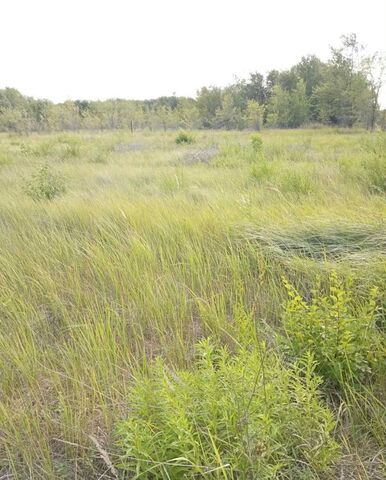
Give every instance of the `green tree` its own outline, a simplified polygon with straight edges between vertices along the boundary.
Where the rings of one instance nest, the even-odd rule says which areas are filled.
[[[233,95],[231,90],[229,90],[223,95],[223,99],[221,108],[216,111],[216,115],[215,126],[220,128],[231,129],[240,129],[244,127],[244,117],[243,112],[241,108],[235,104],[236,97]]]
[[[323,83],[316,87],[313,96],[313,103],[318,119],[324,123],[336,124],[342,126],[351,127],[356,124],[361,124],[367,126],[369,123],[373,105],[372,95],[370,85],[365,72],[361,55],[363,48],[357,41],[356,35],[352,34],[351,35],[342,37],[342,46],[338,48],[331,48],[332,57],[326,69]]]
[[[263,123],[264,111],[264,107],[254,100],[249,100],[247,105],[246,114],[246,125],[250,128],[257,130],[261,130]]]
[[[264,77],[261,73],[256,72],[250,74],[249,80],[246,84],[245,87],[248,100],[255,100],[258,104],[262,105],[266,102],[267,94]]]
[[[305,91],[305,86],[303,81],[299,80],[294,90],[292,91],[285,90],[279,85],[275,86],[267,108],[268,112],[267,121],[269,125],[285,128],[297,128],[308,120],[308,103]]]
[[[197,105],[201,118],[203,128],[212,128],[215,126],[215,122],[217,111],[222,108],[222,92],[220,88],[216,87],[204,87],[197,93]]]
[[[371,109],[369,126],[373,131],[379,112],[379,95],[384,79],[386,67],[386,57],[378,52],[366,57],[362,61],[362,70],[366,77],[369,83],[371,98]]]

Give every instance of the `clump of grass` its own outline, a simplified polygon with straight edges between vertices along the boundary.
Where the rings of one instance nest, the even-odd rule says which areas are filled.
[[[361,223],[357,224],[350,222],[338,222],[340,224],[329,222],[304,224],[293,227],[268,229],[264,228],[256,228],[252,225],[247,226],[242,235],[250,241],[257,242],[266,247],[276,255],[287,258],[291,256],[307,257],[314,260],[328,259],[334,260],[353,257],[358,258],[364,257],[368,254],[380,255],[386,250],[386,234],[382,225]]]
[[[251,152],[247,153],[247,149],[239,143],[235,143],[227,142],[220,147],[219,153],[213,163],[214,166],[219,167],[233,168],[238,167],[244,163],[247,159],[249,162],[250,153]]]
[[[18,145],[22,154],[26,156],[35,156],[33,157],[47,156],[52,150],[55,143],[52,139],[48,141],[41,142],[36,145],[33,145],[23,142]]]
[[[362,160],[362,164],[370,191],[377,193],[386,194],[386,135],[380,132],[379,134],[363,137],[360,144],[363,150],[368,154],[365,159]]]
[[[259,183],[265,182],[273,178],[274,174],[274,170],[273,165],[265,160],[264,160],[253,163],[250,171],[250,175],[251,179]]]
[[[55,150],[56,142],[51,139],[47,141],[40,142],[35,146],[33,148],[31,152],[34,156],[39,157],[44,157],[48,156]]]
[[[373,155],[364,162],[363,163],[370,190],[375,193],[386,194],[386,153],[383,155]]]
[[[309,175],[305,172],[299,172],[290,170],[285,173],[281,178],[279,184],[280,190],[286,193],[294,194],[299,196],[302,195],[307,195],[311,193],[314,189],[314,185]]]
[[[163,193],[167,194],[172,195],[184,189],[187,183],[184,174],[182,170],[177,169],[174,174],[169,175],[165,174],[161,176],[160,181],[160,188]]]
[[[369,301],[359,310],[355,311],[349,288],[344,286],[343,282],[338,279],[336,273],[332,273],[329,280],[330,283],[328,293],[324,295],[318,288],[313,290],[311,300],[307,303],[292,285],[285,281],[289,299],[286,305],[283,319],[283,323],[286,335],[285,344],[288,352],[295,358],[300,358],[306,353],[312,354],[317,364],[317,370],[327,385],[335,387],[342,387],[347,383],[351,384],[363,382],[369,379],[384,359],[385,344],[383,336],[376,326],[376,306],[377,290],[373,289],[369,294]]]
[[[66,190],[64,179],[59,175],[51,171],[48,165],[43,165],[32,175],[30,179],[26,181],[24,188],[26,194],[34,200],[51,200],[63,194]]]
[[[92,152],[89,161],[92,163],[100,164],[104,164],[108,163],[109,153],[108,149],[106,148],[98,148],[97,150]]]
[[[62,160],[68,160],[72,159],[79,158],[81,154],[81,139],[77,136],[66,134],[62,134],[57,137],[57,145],[55,149],[55,154]]]
[[[185,131],[180,131],[176,137],[175,139],[175,143],[178,144],[191,144],[194,142],[194,138],[193,135]]]
[[[360,140],[360,144],[363,150],[370,153],[377,155],[385,155],[386,149],[386,135],[383,133],[378,133],[378,134],[362,137]]]
[[[11,159],[9,155],[10,154],[4,153],[0,153],[0,166],[5,165],[7,165],[11,163]]]
[[[278,358],[257,340],[254,329],[244,323],[240,329],[246,336],[237,338],[235,353],[209,339],[203,340],[196,346],[197,360],[193,370],[172,370],[160,359],[152,366],[148,374],[138,374],[129,399],[130,412],[127,419],[117,425],[116,443],[120,457],[117,467],[129,474],[144,478],[180,479],[207,476],[211,478],[256,478],[264,480],[280,477],[291,479],[306,478],[329,473],[339,454],[339,448],[332,436],[335,425],[332,413],[319,399],[318,390],[320,380],[314,373],[315,364],[309,355],[290,369],[284,367]]]
[[[65,144],[62,151],[62,157],[63,159],[76,158],[80,156],[80,146],[76,143],[71,143],[69,144]]]

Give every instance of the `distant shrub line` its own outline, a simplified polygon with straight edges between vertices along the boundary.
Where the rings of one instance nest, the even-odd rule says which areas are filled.
[[[378,73],[384,66],[385,61],[380,54],[364,55],[363,48],[359,43],[355,34],[343,36],[341,46],[331,49],[331,58],[325,63],[314,55],[303,57],[296,65],[285,71],[272,70],[265,75],[258,72],[251,73],[248,79],[242,80],[223,88],[213,86],[200,88],[195,98],[173,96],[141,101],[118,99],[99,101],[78,100],[55,104],[47,100],[26,97],[13,88],[0,89],[0,131],[16,132],[76,130],[81,129],[152,129],[185,128],[247,129],[260,130],[263,126],[283,128],[296,128],[302,125],[333,125],[345,127],[361,126],[369,129],[386,128],[386,110],[380,111],[378,95],[382,80]]]

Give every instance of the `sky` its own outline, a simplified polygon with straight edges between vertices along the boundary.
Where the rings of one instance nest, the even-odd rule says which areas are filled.
[[[72,99],[97,99],[118,98],[141,99],[169,95],[193,96],[200,87],[213,85],[224,86],[255,71],[265,73],[274,68],[288,69],[304,55],[315,54],[325,61],[329,57],[329,45],[338,45],[342,34],[354,32],[369,51],[386,51],[386,0],[119,0],[1,0],[0,59],[0,88],[13,87],[27,95],[39,98],[47,98],[56,102]],[[386,88],[382,88],[381,103],[386,107]]]

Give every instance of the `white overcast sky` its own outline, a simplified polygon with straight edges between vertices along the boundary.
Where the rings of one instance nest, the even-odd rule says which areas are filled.
[[[235,76],[242,78],[252,71],[266,72],[273,68],[285,69],[297,62],[302,55],[313,53],[327,60],[330,45],[337,45],[341,34],[355,32],[361,42],[367,45],[369,51],[386,51],[386,0],[173,0],[1,0],[0,51],[0,88],[7,86],[16,88],[26,95],[60,101],[68,99],[151,98],[163,95],[195,95],[197,89],[205,85],[226,85],[233,81]],[[385,87],[382,94],[382,104],[386,105]]]

